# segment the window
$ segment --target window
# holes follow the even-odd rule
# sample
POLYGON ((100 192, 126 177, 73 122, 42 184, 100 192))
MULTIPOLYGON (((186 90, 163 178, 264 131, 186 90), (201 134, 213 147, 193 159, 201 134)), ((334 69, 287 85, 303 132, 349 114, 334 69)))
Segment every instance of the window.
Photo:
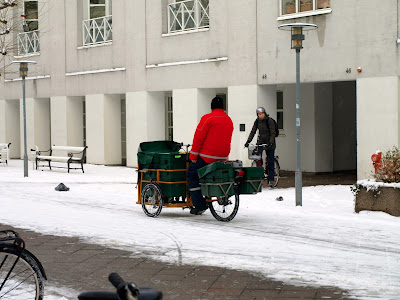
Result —
POLYGON ((281 13, 280 16, 313 11, 318 11, 332 7, 331 6, 331 0, 280 0, 281 13))
POLYGON ((165 135, 166 140, 174 141, 173 140, 173 99, 171 94, 167 95, 166 98, 166 137, 165 135))
POLYGON ((168 33, 173 33, 187 31, 192 30, 196 30, 209 27, 209 0, 176 0, 175 2, 168 5, 168 33))
POLYGON ((23 33, 18 34, 17 38, 18 46, 18 55, 21 56, 38 54, 40 52, 39 33, 39 28, 38 13, 39 15, 38 6, 38 1, 29 1, 25 0, 23 3, 23 15, 25 16, 25 20, 23 26, 23 33))
POLYGON ((284 134, 284 116, 283 97, 283 92, 281 91, 277 91, 277 119, 278 129, 281 131, 279 135, 284 134))
POLYGON ((24 31, 34 31, 39 29, 38 14, 38 2, 37 0, 35 1, 24 1, 24 11, 26 26, 24 31))
POLYGON ((112 4, 111 0, 86 0, 85 15, 85 19, 83 22, 83 44, 84 46, 104 43, 112 41, 112 4))

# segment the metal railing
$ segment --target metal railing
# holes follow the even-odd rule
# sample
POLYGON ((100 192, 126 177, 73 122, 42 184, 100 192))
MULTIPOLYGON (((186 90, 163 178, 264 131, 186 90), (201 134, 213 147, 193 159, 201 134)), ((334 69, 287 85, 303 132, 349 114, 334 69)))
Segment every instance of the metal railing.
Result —
POLYGON ((86 20, 83 21, 83 45, 85 46, 99 44, 113 41, 112 40, 112 16, 107 16, 86 20))
POLYGON ((186 1, 172 3, 168 5, 168 32, 171 33, 180 32, 190 30, 194 30, 209 27, 209 2, 204 0, 188 0, 186 1))
POLYGON ((18 34, 17 38, 18 44, 18 56, 22 56, 30 54, 35 54, 40 53, 40 45, 39 34, 39 30, 35 30, 37 31, 31 31, 18 34))

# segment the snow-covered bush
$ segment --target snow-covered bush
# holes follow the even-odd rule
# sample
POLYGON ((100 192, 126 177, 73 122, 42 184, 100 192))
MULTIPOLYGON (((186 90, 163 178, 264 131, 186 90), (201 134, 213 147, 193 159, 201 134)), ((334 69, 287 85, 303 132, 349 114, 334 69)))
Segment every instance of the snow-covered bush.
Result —
POLYGON ((385 153, 383 157, 382 158, 382 165, 381 167, 375 175, 376 180, 379 181, 390 183, 396 183, 400 182, 400 149, 394 146, 392 149, 385 153))

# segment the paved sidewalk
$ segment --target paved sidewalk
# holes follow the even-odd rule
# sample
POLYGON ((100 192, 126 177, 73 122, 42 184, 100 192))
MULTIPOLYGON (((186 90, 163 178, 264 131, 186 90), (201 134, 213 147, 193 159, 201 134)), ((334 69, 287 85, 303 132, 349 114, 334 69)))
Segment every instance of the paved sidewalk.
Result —
POLYGON ((1 229, 13 229, 20 233, 26 242, 27 249, 36 255, 42 263, 48 276, 47 286, 67 287, 79 292, 89 290, 103 290, 112 291, 113 288, 107 279, 109 273, 117 271, 126 281, 134 281, 140 286, 151 286, 164 292, 164 299, 177 299, 181 300, 196 299, 323 299, 350 299, 342 289, 334 288, 298 287, 259 277, 247 272, 226 269, 222 268, 185 265, 174 265, 163 263, 138 256, 127 251, 123 251, 86 243, 75 237, 71 238, 45 235, 0 224, 1 229))

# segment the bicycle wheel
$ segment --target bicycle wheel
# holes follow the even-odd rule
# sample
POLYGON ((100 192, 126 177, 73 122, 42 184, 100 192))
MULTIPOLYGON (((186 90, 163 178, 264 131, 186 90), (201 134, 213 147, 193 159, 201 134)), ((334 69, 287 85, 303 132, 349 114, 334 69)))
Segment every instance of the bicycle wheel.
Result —
POLYGON ((280 166, 278 161, 275 157, 274 160, 274 169, 275 173, 273 186, 276 187, 279 181, 280 166))
POLYGON ((157 217, 161 212, 163 204, 162 193, 162 191, 158 184, 152 183, 148 183, 143 189, 141 195, 141 200, 142 208, 145 214, 150 217, 157 217))
POLYGON ((24 250, 22 253, 20 258, 18 259, 21 249, 15 246, 0 246, 0 299, 10 299, 17 300, 21 299, 32 300, 42 300, 44 296, 44 279, 40 268, 30 252, 24 250))
POLYGON ((209 203, 209 208, 211 213, 217 221, 227 222, 231 221, 236 215, 238 211, 239 205, 239 195, 235 188, 235 191, 234 196, 228 197, 230 198, 224 197, 222 197, 217 200, 213 201, 209 203))

